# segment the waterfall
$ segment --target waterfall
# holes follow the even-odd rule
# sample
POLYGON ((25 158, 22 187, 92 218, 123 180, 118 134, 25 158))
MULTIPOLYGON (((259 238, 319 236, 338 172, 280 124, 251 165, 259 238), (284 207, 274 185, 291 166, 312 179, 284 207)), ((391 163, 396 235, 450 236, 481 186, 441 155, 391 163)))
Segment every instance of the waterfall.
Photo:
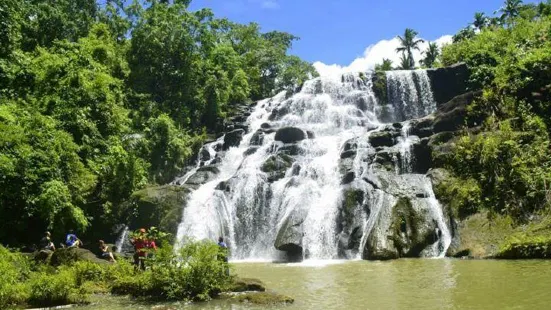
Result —
POLYGON ((384 120, 390 122, 398 122, 421 117, 430 114, 436 110, 436 106, 431 89, 429 77, 426 70, 414 70, 412 71, 390 71, 386 72, 387 84, 387 92, 390 115, 387 115, 384 120))
POLYGON ((116 252, 120 254, 125 246, 125 249, 128 242, 128 233, 129 229, 128 226, 124 226, 115 244, 116 246, 116 252))
MULTIPOLYGON (((410 195, 413 210, 426 213, 427 221, 436 223, 440 239, 448 238, 449 233, 440 208, 431 189, 422 188, 421 176, 411 173, 411 147, 419 138, 409 136, 408 123, 404 123, 393 141, 394 145, 382 148, 372 146, 371 137, 392 130, 387 123, 404 121, 429 114, 436 109, 426 71, 391 72, 387 74, 389 103, 380 104, 372 91, 372 74, 349 74, 321 77, 307 81, 299 92, 289 97, 285 92, 258 102, 247 120, 249 130, 237 146, 218 153, 225 137, 204 146, 197 168, 175 182, 183 185, 201 166, 215 164, 219 172, 216 176, 190 193, 177 234, 177 240, 182 242, 189 238, 215 240, 222 235, 230 247, 232 259, 277 259, 287 252, 294 252, 306 259, 333 259, 365 252, 364 248, 373 242, 373 231, 391 223, 392 210, 400 195, 410 195), (287 144, 275 139, 279 129, 293 127, 306 138, 287 144), (390 172, 378 167, 382 151, 400 159, 390 172), (375 187, 375 183, 386 183, 398 182, 396 189, 404 188, 401 193, 391 192, 383 186, 375 187), (391 106, 393 112, 388 120, 377 111, 381 105, 391 106), (357 206, 347 209, 342 206, 352 200, 357 199, 357 206), (342 195, 353 190, 360 194, 352 194, 348 200, 342 195), (211 160, 215 157, 220 159, 218 163, 211 160)), ((440 256, 450 243, 439 240, 423 251, 422 256, 440 256)))

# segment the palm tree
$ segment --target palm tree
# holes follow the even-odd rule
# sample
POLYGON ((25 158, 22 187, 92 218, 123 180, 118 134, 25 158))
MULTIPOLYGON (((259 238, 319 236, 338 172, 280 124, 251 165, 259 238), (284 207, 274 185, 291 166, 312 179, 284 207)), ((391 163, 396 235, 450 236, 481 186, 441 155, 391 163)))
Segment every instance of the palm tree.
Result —
POLYGON ((426 51, 422 53, 426 56, 425 57, 421 62, 422 64, 428 68, 432 68, 434 65, 440 53, 438 45, 434 42, 430 42, 428 47, 426 51))
POLYGON ((484 13, 480 12, 476 12, 478 13, 475 13, 474 20, 472 24, 473 26, 479 30, 481 30, 487 26, 488 26, 489 22, 488 18, 486 17, 484 13))
POLYGON ((501 13, 501 17, 500 17, 502 21, 506 21, 509 23, 520 14, 520 10, 523 2, 522 0, 506 0, 503 7, 502 7, 497 11, 501 13))
POLYGON ((400 41, 400 46, 395 50, 402 53, 402 59, 405 59, 403 54, 407 53, 407 58, 410 62, 409 68, 415 68, 415 62, 413 56, 413 49, 420 50, 419 45, 425 40, 419 39, 416 40, 416 36, 419 34, 415 30, 408 28, 404 31, 404 36, 396 36, 400 41))
POLYGON ((402 53, 401 57, 400 58, 400 65, 398 68, 398 69, 403 70, 412 70, 414 67, 414 65, 412 65, 412 60, 406 53, 402 53))

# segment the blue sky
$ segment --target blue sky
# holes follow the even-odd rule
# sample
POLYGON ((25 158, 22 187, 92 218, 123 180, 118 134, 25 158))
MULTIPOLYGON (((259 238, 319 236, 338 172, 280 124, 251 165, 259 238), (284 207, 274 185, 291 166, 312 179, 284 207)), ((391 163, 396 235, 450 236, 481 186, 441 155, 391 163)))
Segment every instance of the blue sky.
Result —
MULTIPOLYGON (((297 55, 308 61, 345 66, 357 59, 365 56, 366 49, 382 40, 388 40, 403 32, 406 27, 412 28, 418 31, 421 37, 430 40, 436 40, 444 35, 453 34, 470 22, 475 12, 482 11, 490 15, 502 5, 503 0, 192 0, 191 10, 206 7, 212 8, 217 17, 226 17, 233 21, 244 23, 253 22, 259 23, 264 31, 277 30, 286 31, 298 36, 302 39, 295 43, 292 53, 297 55)), ((540 1, 532 0, 524 3, 540 1)))

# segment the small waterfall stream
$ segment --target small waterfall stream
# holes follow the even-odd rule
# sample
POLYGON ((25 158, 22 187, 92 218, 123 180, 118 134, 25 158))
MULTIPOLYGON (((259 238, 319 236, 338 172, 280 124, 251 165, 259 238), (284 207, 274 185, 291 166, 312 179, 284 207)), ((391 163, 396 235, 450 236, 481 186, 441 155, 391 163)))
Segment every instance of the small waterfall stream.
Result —
POLYGON ((285 92, 257 103, 248 119, 249 131, 237 146, 217 154, 224 137, 203 147, 197 168, 174 182, 183 185, 201 166, 215 164, 219 171, 216 177, 194 190, 189 196, 177 234, 177 240, 184 241, 188 237, 214 240, 219 236, 224 236, 231 249, 231 259, 277 259, 287 252, 295 252, 307 259, 333 259, 358 256, 366 257, 378 247, 387 247, 391 242, 386 235, 395 220, 394 205, 406 198, 412 212, 418 212, 427 222, 425 230, 430 231, 433 227, 438 240, 422 249, 421 256, 434 257, 443 255, 451 240, 441 207, 434 196, 430 182, 426 176, 413 173, 413 160, 412 145, 420 140, 409 134, 409 120, 427 115, 437 110, 425 70, 387 72, 389 103, 380 104, 373 93, 370 74, 349 74, 317 78, 306 82, 300 92, 288 97, 285 92), (309 138, 286 144, 275 138, 278 129, 294 127, 309 138), (373 146, 375 139, 384 138, 387 133, 394 136, 389 146, 373 146), (389 118, 378 113, 381 105, 387 105, 392 112, 389 118), (387 169, 380 163, 386 155, 392 157, 393 166, 387 169), (396 134, 390 123, 404 122, 396 134), (346 207, 354 200, 358 204, 354 207, 346 207), (221 158, 220 163, 213 163, 214 157, 221 158))

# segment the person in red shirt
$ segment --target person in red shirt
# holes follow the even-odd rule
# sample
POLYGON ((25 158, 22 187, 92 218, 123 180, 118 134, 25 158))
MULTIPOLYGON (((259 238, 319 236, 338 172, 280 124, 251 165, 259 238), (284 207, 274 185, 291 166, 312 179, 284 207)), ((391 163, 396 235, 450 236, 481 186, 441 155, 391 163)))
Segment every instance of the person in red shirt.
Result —
POLYGON ((135 266, 140 269, 145 270, 145 259, 147 254, 146 249, 150 246, 146 236, 146 231, 143 227, 139 231, 139 235, 131 240, 131 242, 134 246, 135 252, 133 257, 135 266))

